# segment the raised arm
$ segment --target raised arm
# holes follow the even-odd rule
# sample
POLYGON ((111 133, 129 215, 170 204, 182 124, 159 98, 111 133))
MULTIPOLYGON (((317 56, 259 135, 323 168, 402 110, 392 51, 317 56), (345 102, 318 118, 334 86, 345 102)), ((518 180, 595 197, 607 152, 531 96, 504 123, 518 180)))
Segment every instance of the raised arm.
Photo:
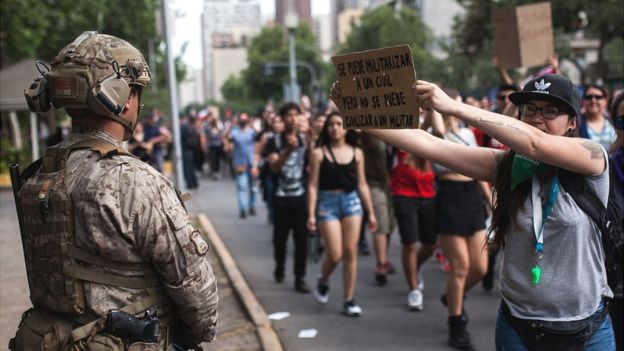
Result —
POLYGON ((274 173, 279 173, 291 154, 296 148, 298 145, 298 140, 296 135, 287 135, 286 138, 287 145, 283 150, 279 152, 275 152, 269 155, 268 159, 269 165, 270 170, 274 173))
MULTIPOLYGON (((388 143, 415 155, 439 164, 454 171, 465 175, 474 179, 492 182, 492 178, 496 164, 496 153, 502 152, 493 149, 473 147, 451 142, 434 136, 422 130, 406 129, 365 129, 364 131, 388 143)), ((340 98, 341 91, 337 81, 332 86, 330 97, 334 100, 340 98)), ((437 117, 431 116, 432 119, 437 117)))
POLYGON ((493 66, 494 68, 498 73, 501 84, 512 85, 514 84, 513 80, 510 76, 508 72, 505 68, 501 66, 499 59, 495 56, 492 61, 493 66))
POLYGON ((530 158, 585 175, 593 175, 602 173, 606 165, 604 155, 600 146, 595 142, 585 139, 560 136, 546 133, 519 120, 499 114, 470 106, 453 100, 449 97, 435 84, 419 80, 414 86, 415 97, 420 101, 421 105, 427 108, 433 108, 442 113, 452 115, 481 130, 517 152, 530 158))
POLYGON ((473 147, 464 145, 445 140, 434 136, 422 130, 404 129, 399 130, 383 129, 367 129, 366 132, 410 153, 426 159, 474 179, 492 182, 492 178, 496 164, 496 154, 502 152, 496 149, 473 147))

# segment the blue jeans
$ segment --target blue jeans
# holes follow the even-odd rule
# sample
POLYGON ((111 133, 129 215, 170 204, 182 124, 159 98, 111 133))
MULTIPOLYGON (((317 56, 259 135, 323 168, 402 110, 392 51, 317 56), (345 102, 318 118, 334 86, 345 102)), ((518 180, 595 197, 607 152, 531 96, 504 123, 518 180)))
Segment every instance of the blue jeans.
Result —
MULTIPOLYGON (((495 338, 496 351, 526 351, 528 350, 519 336, 512 326, 506 321, 499 309, 496 325, 495 338)), ((586 347, 585 351, 615 351, 615 338, 610 318, 606 316, 605 320, 595 332, 586 347)))
POLYGON ((236 174, 235 178, 237 190, 237 197, 240 213, 245 212, 249 209, 255 209, 256 201, 257 186, 254 183, 254 179, 252 178, 250 170, 236 174))
POLYGON ((363 216, 363 210, 360 199, 356 191, 346 193, 342 192, 323 191, 319 191, 318 195, 316 215, 317 215, 317 222, 321 223, 334 220, 340 220, 343 218, 351 216, 363 216))

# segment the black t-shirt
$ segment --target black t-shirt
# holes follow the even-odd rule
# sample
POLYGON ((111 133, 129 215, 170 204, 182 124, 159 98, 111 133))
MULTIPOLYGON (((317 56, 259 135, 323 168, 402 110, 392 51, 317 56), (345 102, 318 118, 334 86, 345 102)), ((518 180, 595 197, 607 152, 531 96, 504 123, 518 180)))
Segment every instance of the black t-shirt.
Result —
MULTIPOLYGON (((284 164, 280 172, 274 175, 274 194, 276 201, 280 198, 301 198, 305 197, 307 188, 307 174, 306 170, 307 160, 307 149, 302 135, 297 135, 298 142, 298 146, 290 155, 288 159, 284 164)), ((266 146, 266 150, 267 154, 277 153, 280 154, 285 150, 287 144, 283 132, 270 138, 266 146)))

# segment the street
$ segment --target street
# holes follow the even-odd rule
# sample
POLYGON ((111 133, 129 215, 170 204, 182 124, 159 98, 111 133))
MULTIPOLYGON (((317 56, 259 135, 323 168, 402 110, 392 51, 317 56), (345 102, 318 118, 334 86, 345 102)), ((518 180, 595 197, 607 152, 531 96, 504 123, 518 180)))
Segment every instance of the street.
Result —
MULTIPOLYGON (((290 312, 290 317, 272 322, 285 350, 450 350, 447 344, 446 310, 438 300, 444 290, 445 276, 439 264, 432 259, 424 265, 425 288, 424 295, 425 306, 423 312, 409 312, 406 306, 407 286, 402 275, 399 258, 400 246, 397 233, 393 234, 389 257, 397 269, 397 273, 390 276, 388 284, 382 287, 376 286, 373 278, 374 256, 359 256, 356 298, 364 310, 361 318, 348 318, 342 314, 342 268, 337 266, 330 283, 330 302, 325 306, 318 305, 312 294, 303 295, 294 292, 292 272, 292 244, 290 244, 286 280, 281 284, 276 284, 272 278, 273 266, 271 236, 272 230, 267 221, 264 204, 259 199, 257 216, 239 220, 235 196, 235 184, 229 179, 214 181, 202 178, 200 188, 193 192, 193 199, 186 204, 190 212, 203 213, 208 216, 234 258, 252 290, 268 314, 276 312, 290 312), (319 330, 317 336, 309 339, 298 338, 298 331, 311 328, 319 330)), ((21 313, 30 306, 22 252, 11 190, 1 190, 0 195, 0 279, 3 283, 0 296, 0 350, 4 350, 18 323, 21 313)), ((470 318, 468 327, 478 350, 493 350, 495 318, 499 300, 497 290, 488 294, 479 285, 467 295, 466 310, 470 318)), ((309 260, 306 283, 314 288, 320 265, 309 260)), ((224 304, 223 296, 230 288, 221 286, 228 283, 220 278, 221 311, 225 308, 237 308, 235 303, 224 304)), ((228 330, 227 325, 237 324, 222 319, 236 314, 225 311, 220 313, 220 331, 228 330)), ((217 339, 233 336, 229 333, 217 335, 217 339)), ((209 349, 219 350, 227 349, 225 345, 209 349)))
MULTIPOLYGON (((332 275, 330 283, 330 302, 324 306, 319 305, 311 294, 304 295, 294 292, 292 268, 293 243, 290 239, 285 281, 280 284, 274 282, 272 273, 274 268, 271 241, 272 229, 267 220, 264 204, 258 199, 258 216, 239 219, 234 184, 231 180, 209 181, 204 178, 188 204, 190 211, 205 213, 210 219, 236 261, 252 290, 268 314, 279 312, 290 312, 290 317, 272 323, 286 350, 451 350, 447 345, 448 331, 446 323, 447 313, 440 301, 440 296, 444 291, 446 277, 438 263, 431 259, 424 266, 425 289, 424 294, 425 306, 423 312, 409 312, 406 303, 408 292, 400 264, 400 245, 397 233, 393 233, 389 258, 397 269, 397 273, 390 276, 388 284, 382 287, 375 286, 373 270, 375 264, 374 255, 359 257, 357 283, 355 297, 364 310, 361 318, 348 318, 342 314, 342 266, 338 266, 332 275), (299 330, 317 328, 318 334, 315 338, 305 339, 298 338, 299 330)), ((490 293, 484 291, 479 284, 466 295, 466 310, 470 319, 468 329, 472 335, 477 350, 493 350, 495 321, 499 301, 498 288, 490 293)), ((309 286, 314 289, 320 264, 309 261, 306 280, 309 286)))

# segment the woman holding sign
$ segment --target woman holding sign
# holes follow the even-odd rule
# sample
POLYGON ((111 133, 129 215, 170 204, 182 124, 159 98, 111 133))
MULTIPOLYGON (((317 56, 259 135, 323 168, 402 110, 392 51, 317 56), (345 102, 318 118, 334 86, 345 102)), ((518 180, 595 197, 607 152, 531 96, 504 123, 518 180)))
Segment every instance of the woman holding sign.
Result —
POLYGON ((344 312, 347 316, 356 317, 362 314, 362 308, 355 303, 354 296, 357 262, 357 247, 363 215, 362 201, 369 215, 368 220, 372 233, 377 229, 377 222, 364 172, 364 154, 355 144, 353 130, 349 135, 343 127, 343 119, 339 112, 332 112, 327 118, 319 138, 319 146, 311 154, 308 190, 308 230, 314 231, 319 227, 326 249, 326 255, 321 267, 321 272, 314 294, 320 304, 327 304, 329 297, 329 278, 338 263, 343 260, 344 312))
MULTIPOLYGON (((510 94, 510 100, 520 107, 519 120, 465 105, 450 98, 435 84, 419 81, 413 86, 414 96, 424 108, 432 108, 445 115, 452 115, 481 130, 509 147, 510 151, 471 147, 436 138, 420 130, 368 130, 374 135, 401 148, 473 178, 494 183, 496 198, 493 211, 492 229, 496 235, 490 246, 502 249, 503 258, 500 275, 501 304, 496 327, 496 350, 615 350, 613 329, 605 307, 605 300, 614 296, 607 282, 601 236, 598 225, 578 206, 562 184, 568 176, 580 176, 587 186, 606 205, 609 189, 609 177, 606 151, 598 144, 590 140, 578 138, 577 118, 580 114, 580 98, 575 86, 565 77, 554 75, 546 75, 527 82, 523 91, 510 94)), ((332 97, 339 95, 339 89, 334 89, 332 97)))

